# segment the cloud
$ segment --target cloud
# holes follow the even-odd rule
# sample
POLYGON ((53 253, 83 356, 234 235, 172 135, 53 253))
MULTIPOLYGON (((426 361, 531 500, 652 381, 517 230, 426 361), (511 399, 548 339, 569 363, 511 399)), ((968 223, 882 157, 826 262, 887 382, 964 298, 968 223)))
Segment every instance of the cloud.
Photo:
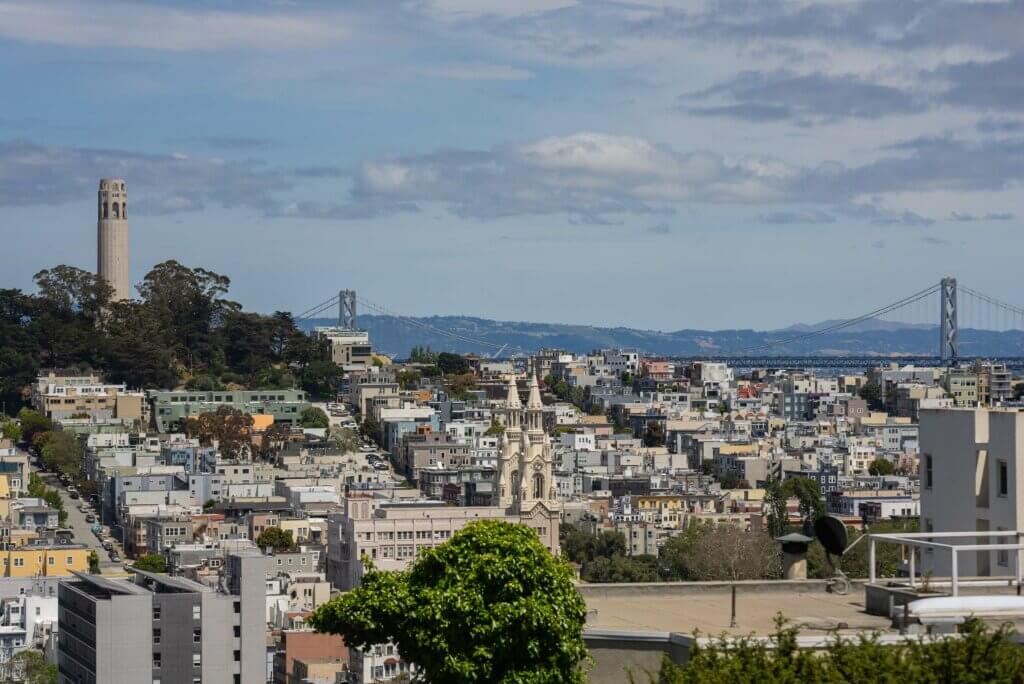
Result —
POLYGON ((825 211, 819 210, 804 209, 795 211, 776 211, 765 213, 760 215, 760 220, 765 223, 774 224, 813 224, 832 223, 836 221, 835 217, 825 211))
POLYGON ((126 177, 131 205, 142 212, 165 213, 196 210, 208 201, 227 207, 247 207, 265 211, 273 205, 273 195, 290 189, 293 185, 287 178, 255 161, 237 162, 214 158, 191 157, 186 155, 146 154, 122 150, 45 146, 24 140, 0 141, 0 206, 47 204, 94 199, 100 177, 126 177))
POLYGON ((294 174, 301 177, 316 178, 339 178, 347 176, 348 172, 340 167, 325 165, 313 165, 309 166, 298 167, 294 169, 294 174))
POLYGON ((877 249, 884 249, 886 245, 884 241, 882 240, 877 240, 871 243, 871 247, 877 249))
POLYGON ((330 45, 350 36, 350 20, 339 12, 314 14, 291 7, 286 11, 264 12, 257 11, 243 12, 191 7, 119 2, 72 2, 68 0, 0 0, 0 38, 90 48, 125 48, 179 51, 208 51, 242 49, 269 50, 307 48, 330 45))
POLYGON ((985 110, 994 110, 1018 112, 1024 111, 1024 51, 997 60, 985 62, 975 61, 951 65, 942 69, 938 73, 948 79, 951 85, 942 97, 943 101, 950 104, 985 110))
POLYGON ((980 216, 968 213, 956 212, 952 212, 948 218, 949 221, 960 222, 998 221, 1009 221, 1015 218, 1013 214, 1009 213, 987 213, 980 216))
POLYGON ((206 145, 217 149, 230 150, 245 150, 269 147, 273 143, 266 139, 250 137, 214 136, 209 136, 201 139, 206 145))
POLYGON ((947 240, 931 236, 920 237, 921 242, 928 245, 937 246, 948 245, 949 243, 947 240))
POLYGON ((1009 119, 984 118, 977 122, 976 127, 979 132, 992 134, 993 133, 1015 133, 1020 131, 1024 131, 1024 121, 1009 119))
POLYGON ((661 223, 647 228, 646 232, 652 235, 661 236, 669 235, 673 232, 671 227, 666 223, 661 223))
POLYGON ((506 81, 518 81, 531 79, 533 75, 531 71, 507 65, 478 62, 462 62, 435 66, 422 69, 421 73, 429 77, 452 80, 483 80, 506 81))
POLYGON ((853 74, 827 75, 822 73, 800 74, 785 70, 770 72, 744 72, 736 77, 696 93, 682 96, 681 109, 688 113, 706 116, 729 116, 750 121, 773 121, 790 118, 799 119, 835 120, 845 118, 863 118, 872 119, 890 115, 915 113, 926 109, 926 102, 913 93, 897 87, 870 82, 853 74), (713 102, 723 100, 725 104, 686 104, 693 102, 713 102))
POLYGON ((754 156, 731 157, 705 150, 683 152, 642 138, 594 133, 579 133, 478 150, 444 148, 427 154, 363 161, 353 177, 352 200, 385 207, 398 203, 438 202, 458 216, 477 219, 534 214, 568 214, 573 216, 607 218, 611 215, 665 212, 682 203, 735 204, 809 204, 823 209, 765 212, 768 222, 825 221, 830 213, 883 225, 930 226, 935 220, 910 211, 881 209, 871 198, 909 191, 998 190, 1024 179, 1024 140, 968 141, 945 137, 912 139, 883 149, 881 158, 854 167, 830 160, 811 166, 796 166, 772 157, 754 156))
POLYGON ((137 215, 162 215, 192 211, 198 211, 204 209, 204 202, 198 197, 186 195, 169 195, 160 197, 145 197, 137 201, 133 201, 133 212, 137 215))

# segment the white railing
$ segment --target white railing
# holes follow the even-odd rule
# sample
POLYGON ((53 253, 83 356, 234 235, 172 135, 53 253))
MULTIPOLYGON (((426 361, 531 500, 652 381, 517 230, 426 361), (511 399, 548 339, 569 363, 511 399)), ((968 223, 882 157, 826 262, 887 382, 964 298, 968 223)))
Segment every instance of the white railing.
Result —
MULTIPOLYGON (((950 584, 953 596, 958 596, 961 582, 959 571, 959 554, 965 552, 1016 552, 1015 571, 1015 583, 1019 589, 1024 583, 1024 567, 1022 553, 1024 549, 1022 538, 1024 531, 1018 530, 991 531, 935 532, 869 534, 869 583, 876 583, 876 542, 892 543, 908 548, 909 582, 911 587, 917 587, 916 549, 950 552, 951 564, 950 584), (960 544, 935 542, 936 538, 954 540, 971 538, 1016 538, 1017 543, 960 544)), ((970 583, 978 585, 979 581, 973 578, 970 583)), ((980 580, 982 582, 991 582, 991 580, 980 580)))

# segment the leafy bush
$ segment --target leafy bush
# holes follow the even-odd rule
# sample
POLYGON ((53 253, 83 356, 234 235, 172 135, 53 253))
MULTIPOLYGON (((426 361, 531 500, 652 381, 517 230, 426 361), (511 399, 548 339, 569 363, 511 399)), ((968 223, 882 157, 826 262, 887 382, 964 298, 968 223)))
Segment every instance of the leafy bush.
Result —
MULTIPOLYGON (((836 638, 824 652, 817 652, 799 648, 797 644, 798 629, 787 627, 779 616, 775 633, 770 640, 772 648, 760 641, 744 638, 733 641, 719 640, 707 646, 694 647, 686 666, 677 666, 666 658, 657 674, 648 674, 648 682, 660 684, 759 684, 810 682, 832 684, 931 684, 939 682, 963 684, 986 684, 994 682, 1020 683, 1024 674, 1024 651, 1012 641, 1013 631, 1007 626, 993 631, 977 620, 970 620, 961 627, 961 638, 931 638, 909 639, 898 645, 882 645, 876 635, 862 635, 855 639, 836 638)), ((637 681, 631 673, 630 681, 637 681)))

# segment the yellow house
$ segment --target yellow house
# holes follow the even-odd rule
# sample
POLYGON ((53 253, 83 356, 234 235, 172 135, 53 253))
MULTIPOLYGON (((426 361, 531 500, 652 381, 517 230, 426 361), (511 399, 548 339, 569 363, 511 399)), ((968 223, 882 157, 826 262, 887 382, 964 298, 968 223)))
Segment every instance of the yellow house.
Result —
POLYGON ((55 545, 53 546, 32 546, 0 551, 0 566, 4 577, 69 576, 73 571, 88 572, 88 558, 90 550, 83 546, 55 545))
POLYGON ((686 510, 683 497, 679 495, 639 495, 636 502, 637 508, 644 520, 661 525, 662 527, 679 528, 685 518, 686 510))

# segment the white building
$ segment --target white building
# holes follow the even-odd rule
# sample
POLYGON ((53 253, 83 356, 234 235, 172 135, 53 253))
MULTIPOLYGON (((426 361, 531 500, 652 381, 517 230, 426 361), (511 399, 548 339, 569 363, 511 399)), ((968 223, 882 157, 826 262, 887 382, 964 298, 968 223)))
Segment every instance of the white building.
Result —
MULTIPOLYGON (((1024 529, 1024 468, 1024 413, 1016 409, 954 409, 922 411, 920 427, 921 532, 1012 531, 1024 529)), ((1015 572, 1014 553, 982 551, 960 554, 958 571, 961 576, 1007 575, 1015 572)), ((936 575, 947 576, 951 573, 949 554, 936 551, 924 553, 922 571, 932 570, 936 575)), ((1017 543, 1015 535, 1002 543, 1017 543)), ((962 543, 975 543, 973 538, 962 543)))

